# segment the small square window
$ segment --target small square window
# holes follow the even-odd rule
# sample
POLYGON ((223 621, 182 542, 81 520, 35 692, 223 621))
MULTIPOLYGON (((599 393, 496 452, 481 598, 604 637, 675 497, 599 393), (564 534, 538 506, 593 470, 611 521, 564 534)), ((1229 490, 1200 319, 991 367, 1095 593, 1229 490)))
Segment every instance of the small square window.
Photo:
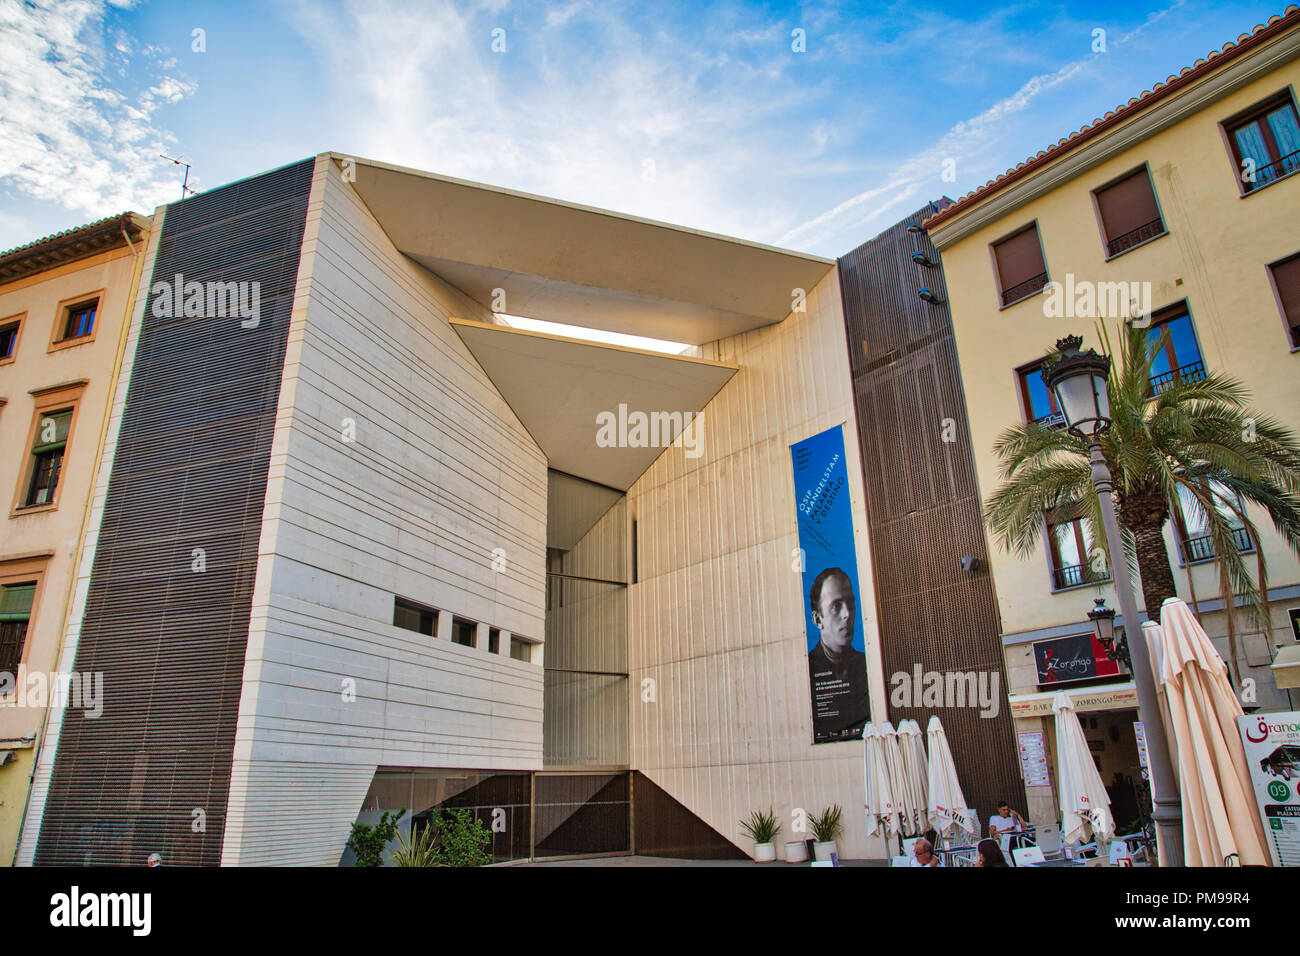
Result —
POLYGON ((0 586, 0 673, 16 674, 22 658, 35 590, 35 581, 0 586))
POLYGON ((57 342, 63 342, 87 337, 91 335, 94 329, 99 300, 92 299, 69 306, 65 309, 57 342))
POLYGON ((1005 307, 1037 293, 1049 283, 1036 221, 1017 233, 992 245, 999 288, 1001 305, 1005 307))
POLYGON ((500 630, 497 628, 490 628, 488 636, 488 649, 489 653, 496 654, 500 654, 500 630))
POLYGON ((1300 349, 1300 252, 1290 257, 1271 264, 1268 266, 1280 304, 1290 343, 1291 349, 1300 349))
POLYGON ((395 599, 393 625, 429 636, 435 636, 439 611, 399 597, 395 599))
POLYGON ((512 636, 510 643, 510 658, 524 662, 531 662, 531 643, 529 642, 512 636))
POLYGON ((469 647, 476 647, 476 641, 477 623, 457 617, 453 619, 453 628, 452 639, 454 643, 469 647))
POLYGON ((1114 257, 1151 239, 1165 234, 1165 227, 1156 202, 1155 194, 1147 168, 1143 167, 1094 193, 1107 245, 1107 257, 1114 257))
POLYGON ((1064 414, 1058 408, 1055 395, 1047 388, 1042 375, 1044 360, 1041 360, 1017 371, 1027 420, 1046 427, 1064 427, 1065 422, 1064 414))

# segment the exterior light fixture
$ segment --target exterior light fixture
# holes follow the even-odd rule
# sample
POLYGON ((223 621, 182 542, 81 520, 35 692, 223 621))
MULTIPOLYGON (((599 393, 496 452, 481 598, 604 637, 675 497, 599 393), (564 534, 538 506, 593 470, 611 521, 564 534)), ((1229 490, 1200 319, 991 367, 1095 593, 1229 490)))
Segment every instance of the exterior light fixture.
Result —
POLYGON ((944 301, 939 297, 927 287, 928 288, 922 288, 918 293, 919 297, 931 304, 940 304, 944 301))
POLYGON ((918 223, 912 222, 905 228, 909 233, 918 234, 923 232, 922 227, 918 223))
POLYGON ((911 254, 911 258, 914 263, 925 268, 930 268, 934 267, 936 263, 932 260, 922 251, 916 251, 911 254))
POLYGON ((1079 437, 1092 441, 1109 427, 1111 421, 1107 387, 1110 359, 1092 350, 1080 353, 1083 338, 1071 335, 1057 341, 1058 359, 1043 370, 1044 383, 1053 394, 1065 418, 1068 432, 1079 437))
POLYGON ((1121 634, 1117 646, 1114 623, 1115 610, 1105 606, 1105 598, 1096 598, 1094 607, 1087 615, 1093 626, 1095 635, 1105 650, 1107 656, 1110 660, 1122 663, 1131 671, 1132 667, 1126 638, 1121 634))

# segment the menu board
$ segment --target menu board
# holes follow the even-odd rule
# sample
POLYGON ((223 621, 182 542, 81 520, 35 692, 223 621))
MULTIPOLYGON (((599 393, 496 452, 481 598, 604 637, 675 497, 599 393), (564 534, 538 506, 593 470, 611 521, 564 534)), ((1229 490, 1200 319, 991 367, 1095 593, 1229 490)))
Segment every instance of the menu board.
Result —
POLYGON ((1050 786, 1050 781, 1044 734, 1040 732, 1020 732, 1018 736, 1020 764, 1024 781, 1026 786, 1050 786))
POLYGON ((1143 722, 1138 721, 1133 723, 1140 763, 1141 774, 1144 781, 1149 781, 1150 777, 1146 736, 1143 722))
POLYGON ((1238 725, 1242 738, 1257 805, 1260 813, 1274 866, 1300 866, 1300 738, 1300 712, 1275 713, 1246 715, 1238 718, 1238 725))

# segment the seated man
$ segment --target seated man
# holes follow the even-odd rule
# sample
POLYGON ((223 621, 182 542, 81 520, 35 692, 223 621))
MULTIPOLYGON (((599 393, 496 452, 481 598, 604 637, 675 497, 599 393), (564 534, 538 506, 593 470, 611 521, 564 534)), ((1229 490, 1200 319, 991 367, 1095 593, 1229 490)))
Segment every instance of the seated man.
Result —
POLYGON ((940 865, 939 858, 934 854, 932 844, 926 838, 919 838, 913 846, 913 857, 909 862, 909 867, 936 867, 940 865))
MULTIPOLYGON (((1012 840, 1012 835, 1022 833, 1028 825, 1027 821, 1017 812, 1010 808, 1008 802, 1004 800, 998 804, 997 813, 989 817, 988 829, 989 837, 997 839, 1004 850, 1011 848, 1012 840)), ((1016 839, 1017 846, 1022 841, 1016 839)))

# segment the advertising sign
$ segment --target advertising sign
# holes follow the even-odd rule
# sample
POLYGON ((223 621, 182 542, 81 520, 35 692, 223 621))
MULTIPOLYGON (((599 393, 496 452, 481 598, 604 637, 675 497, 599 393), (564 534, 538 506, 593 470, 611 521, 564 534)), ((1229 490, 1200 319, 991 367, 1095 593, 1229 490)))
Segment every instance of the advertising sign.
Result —
POLYGON ((1300 866, 1300 795, 1296 792, 1300 784, 1300 712, 1243 715, 1237 719, 1245 750, 1255 796, 1274 866, 1300 866))
POLYGON ((1092 633, 1035 642, 1033 646, 1037 675, 1037 682, 1040 686, 1051 685, 1118 675, 1120 671, 1118 663, 1108 658, 1103 647, 1092 633))
POLYGON ((856 552, 842 426, 837 426, 791 446, 800 549, 814 737, 814 744, 859 739, 869 715, 867 674, 856 560, 856 552))

